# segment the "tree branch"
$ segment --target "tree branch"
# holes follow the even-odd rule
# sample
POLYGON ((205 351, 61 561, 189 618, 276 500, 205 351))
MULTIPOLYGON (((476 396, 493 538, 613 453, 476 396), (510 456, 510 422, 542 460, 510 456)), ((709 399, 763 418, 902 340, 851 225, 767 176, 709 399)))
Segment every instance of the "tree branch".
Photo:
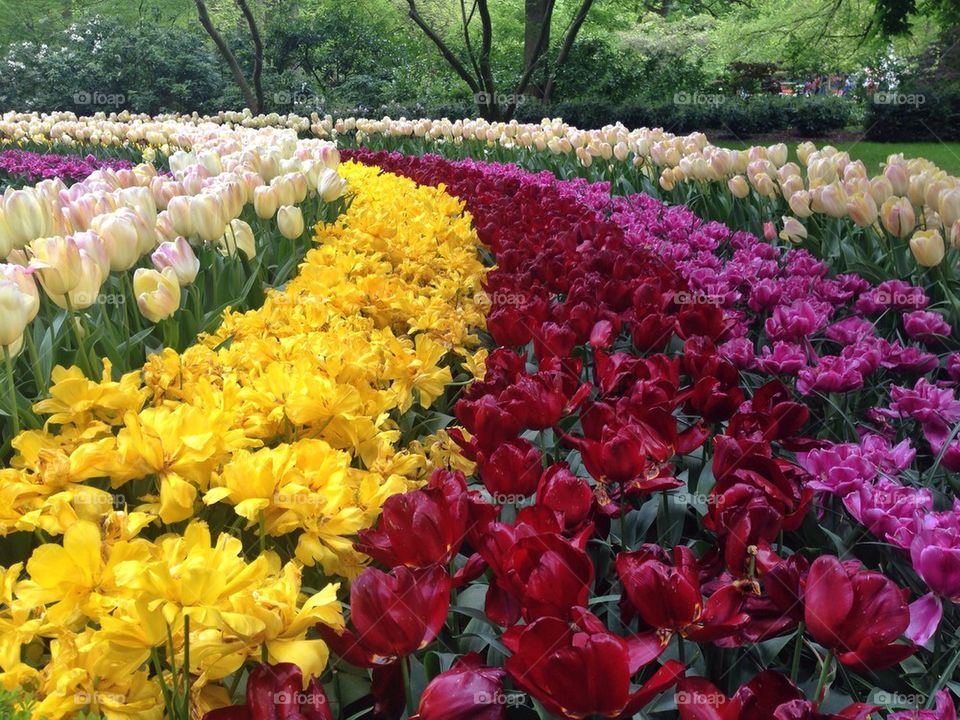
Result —
POLYGON ((259 114, 260 108, 257 97, 251 89, 234 55, 220 34, 214 26, 211 20, 204 0, 195 0, 200 23, 210 37, 229 66, 246 104, 254 114, 259 114))
POLYGON ((258 26, 255 18, 246 0, 235 0, 237 5, 241 11, 245 18, 249 28, 254 47, 254 62, 253 81, 255 94, 257 99, 258 107, 262 110, 264 106, 264 101, 262 85, 263 55, 263 46, 258 26))
POLYGON ((462 22, 464 38, 469 59, 476 75, 480 77, 480 69, 476 60, 470 37, 469 28, 473 15, 476 10, 477 4, 475 0, 469 16, 466 14, 465 0, 460 0, 462 22))
POLYGON ((544 92, 544 101, 549 103, 556 76, 556 71, 562 67, 567 59, 577 36, 593 4, 594 0, 583 0, 579 9, 565 36, 558 55, 553 67, 553 71, 548 79, 544 92))
POLYGON ((451 66, 457 74, 470 88, 475 95, 480 93, 481 88, 477 79, 473 78, 462 63, 439 36, 426 22, 420 15, 416 7, 415 0, 407 0, 409 17, 427 36, 436 46, 444 58, 451 66))

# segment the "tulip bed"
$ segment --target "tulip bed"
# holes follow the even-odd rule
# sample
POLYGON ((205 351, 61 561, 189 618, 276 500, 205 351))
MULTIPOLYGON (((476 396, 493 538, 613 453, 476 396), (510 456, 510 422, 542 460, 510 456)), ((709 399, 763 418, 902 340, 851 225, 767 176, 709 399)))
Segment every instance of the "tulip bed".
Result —
MULTIPOLYGON (((960 678, 960 348, 951 325, 950 276, 843 263, 821 245, 754 236, 752 215, 728 226, 702 220, 676 196, 668 204, 633 189, 656 189, 644 164, 592 166, 592 149, 579 147, 580 173, 423 155, 421 139, 404 139, 416 153, 337 151, 270 128, 213 127, 190 122, 102 122, 102 133, 135 141, 159 168, 101 171, 70 189, 46 185, 0 207, 3 220, 32 192, 68 201, 98 191, 97 181, 146 187, 166 204, 155 225, 174 232, 162 254, 174 268, 192 251, 202 283, 183 297, 136 357, 106 352, 125 332, 98 335, 110 320, 97 308, 57 308, 36 239, 15 251, 0 289, 12 296, 38 275, 44 292, 32 339, 50 334, 66 365, 37 376, 28 340, 3 345, 23 427, 10 435, 8 467, 1 470, 0 686, 27 691, 15 704, 32 720, 80 717, 230 720, 633 718, 697 720, 955 720, 960 678), (205 199, 193 209, 190 175, 209 187, 247 169, 250 183, 231 215, 256 231, 256 242, 204 228, 205 199), (270 228, 285 170, 306 175, 308 223, 285 244, 270 228), (223 308, 216 271, 242 300, 238 309, 223 308), (321 165, 347 186, 318 180, 321 165), (81 333, 55 334, 72 323, 81 333)), ((545 153, 501 139, 494 154, 542 168, 545 153)), ((63 119, 44 131, 82 138, 96 123, 63 119)), ((488 139, 441 147, 448 155, 491 154, 488 139)), ((828 152, 836 183, 853 188, 859 173, 828 152)), ((297 131, 324 136, 333 126, 293 117, 297 131)), ((98 286, 124 288, 120 270, 98 286)))
POLYGON ((48 398, 34 406, 45 426, 16 435, 10 467, 0 471, 2 551, 7 558, 0 615, 2 684, 32 690, 31 718, 55 720, 86 710, 108 718, 191 718, 232 701, 227 688, 241 687, 251 660, 291 664, 307 676, 322 672, 328 655, 314 625, 342 626, 336 580, 357 576, 363 560, 350 539, 373 521, 386 497, 412 488, 437 463, 446 466, 453 449, 438 431, 448 422, 446 388, 465 383, 482 359, 472 328, 483 326, 480 285, 485 270, 477 254, 477 239, 458 201, 440 191, 352 165, 342 169, 356 198, 337 223, 317 226, 318 247, 309 252, 296 278, 281 291, 270 290, 261 309, 227 313, 217 331, 179 354, 170 348, 151 357, 143 368, 113 381, 108 367, 101 382, 85 378, 79 368, 56 370, 48 398))

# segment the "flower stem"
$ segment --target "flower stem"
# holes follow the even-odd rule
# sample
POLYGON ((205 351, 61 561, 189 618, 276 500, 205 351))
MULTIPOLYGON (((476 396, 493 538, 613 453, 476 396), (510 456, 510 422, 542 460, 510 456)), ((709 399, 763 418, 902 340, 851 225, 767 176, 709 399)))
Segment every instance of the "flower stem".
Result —
POLYGON ((823 660, 815 694, 815 702, 819 705, 823 699, 822 694, 825 690, 825 685, 832 665, 834 654, 833 650, 830 650, 823 660))
POLYGON ((805 624, 802 620, 798 625, 796 635, 790 677, 793 682, 797 683, 798 676, 805 628, 805 624))
POLYGON ((416 710, 413 700, 412 689, 410 679, 410 674, 409 657, 403 657, 398 660, 401 664, 405 696, 408 717, 414 715, 416 710))
POLYGON ((15 384, 13 374, 13 365, 9 347, 4 344, 3 349, 6 383, 10 401, 11 415, 11 419, 13 430, 13 436, 16 437, 20 431, 20 423, 15 384))

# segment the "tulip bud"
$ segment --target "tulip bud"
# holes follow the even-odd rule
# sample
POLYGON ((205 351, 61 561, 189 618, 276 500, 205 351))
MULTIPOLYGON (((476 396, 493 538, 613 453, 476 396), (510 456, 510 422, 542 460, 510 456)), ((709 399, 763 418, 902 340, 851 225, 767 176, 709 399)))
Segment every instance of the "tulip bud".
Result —
POLYGON ((937 230, 922 230, 915 233, 910 241, 910 248, 918 264, 924 267, 935 267, 941 263, 945 255, 945 244, 943 238, 937 230))
POLYGON ((293 206, 284 206, 279 208, 277 215, 277 222, 280 232, 285 238, 293 240, 302 236, 304 232, 304 219, 300 208, 293 206))
POLYGON ((223 234, 226 223, 223 214, 223 208, 220 199, 217 195, 205 193, 191 198, 190 205, 190 217, 193 228, 197 237, 204 242, 214 242, 223 234))
POLYGON ((92 229, 103 241, 110 259, 110 269, 114 272, 125 272, 134 266, 140 257, 140 239, 134 219, 137 214, 127 208, 108 214, 99 216, 93 219, 92 229))
POLYGON ((8 280, 0 278, 0 347, 12 356, 18 354, 22 347, 22 338, 25 330, 30 321, 28 317, 32 306, 31 298, 22 291, 18 285, 8 280))
POLYGON ((336 200, 346 194, 347 190, 347 181, 341 177, 335 170, 329 169, 325 169, 323 173, 319 176, 317 191, 323 201, 328 203, 336 200))
POLYGON ((6 225, 10 231, 9 243, 11 240, 14 249, 20 248, 35 239, 49 235, 52 230, 52 205, 48 199, 32 188, 12 191, 8 189, 3 198, 3 213, 6 225))
POLYGON ((803 218, 810 217, 813 213, 811 206, 811 195, 809 191, 801 190, 789 196, 788 203, 791 209, 798 218, 803 218))
POLYGON ((788 149, 785 143, 778 143, 767 148, 767 156, 769 159, 775 166, 780 167, 784 165, 787 161, 788 155, 788 149))
POLYGON ((672 191, 676 184, 674 177, 674 172, 670 167, 663 170, 660 176, 659 183, 662 188, 667 191, 672 191))
POLYGON ((77 233, 72 236, 78 247, 82 253, 86 253, 90 258, 94 260, 100 273, 101 282, 105 282, 111 270, 111 263, 109 251, 102 238, 92 231, 85 231, 77 233))
POLYGON ((835 218, 843 218, 847 213, 847 196, 843 186, 835 182, 820 188, 819 194, 819 201, 823 212, 835 218))
POLYGON ((62 295, 48 292, 50 299, 59 307, 66 310, 85 310, 97 302, 103 282, 104 276, 97 259, 82 249, 79 253, 79 283, 67 294, 62 295))
POLYGON ((872 178, 869 182, 870 187, 869 190, 876 204, 881 205, 894 195, 892 185, 888 179, 884 176, 879 176, 872 178))
POLYGON ((27 311, 27 325, 38 315, 40 304, 39 292, 36 283, 28 269, 20 265, 12 264, 0 264, 0 281, 8 281, 17 286, 21 293, 29 299, 27 311))
POLYGON ((955 188, 944 190, 940 193, 938 210, 945 227, 952 228, 955 223, 960 219, 960 186, 955 188))
POLYGON ((775 226, 773 222, 765 222, 763 225, 763 231, 764 239, 770 242, 774 240, 777 236, 775 226))
POLYGON ((737 175, 729 179, 727 184, 730 191, 737 199, 744 199, 750 194, 750 188, 746 178, 742 175, 737 175))
POLYGON ((893 156, 891 157, 886 165, 883 174, 891 183, 894 193, 901 195, 905 195, 908 190, 910 182, 908 169, 901 157, 899 161, 888 162, 893 156))
POLYGON ((797 219, 793 217, 783 217, 783 228, 779 235, 782 240, 799 243, 807 238, 807 231, 804 225, 797 219))
POLYGON ((179 195, 171 198, 168 203, 166 211, 169 225, 174 234, 189 237, 194 236, 194 230, 190 211, 191 205, 191 197, 184 195, 179 195))
POLYGON ((808 160, 811 154, 817 151, 816 145, 813 143, 808 141, 798 144, 796 151, 797 157, 800 163, 804 165, 808 165, 808 160))
POLYGON ((228 225, 224 234, 217 242, 217 247, 224 254, 233 255, 237 249, 248 259, 255 259, 257 252, 255 239, 252 229, 248 223, 239 219, 234 219, 228 225))
POLYGON ((55 295, 65 295, 74 289, 81 281, 81 261, 79 248, 73 238, 51 237, 37 239, 30 243, 29 248, 32 255, 29 267, 36 271, 41 283, 48 294, 55 295))
POLYGON ((876 222, 878 215, 878 210, 872 196, 861 192, 854 195, 848 199, 847 206, 848 213, 852 220, 860 227, 868 227, 872 225, 876 222))
POLYGON ((143 316, 151 322, 156 323, 174 315, 179 307, 181 296, 181 290, 175 271, 170 267, 166 267, 162 271, 140 268, 134 273, 133 288, 139 308, 143 316))
POLYGON ((181 236, 174 241, 161 243, 151 256, 154 267, 160 272, 167 267, 172 268, 181 287, 186 287, 194 281, 199 271, 200 265, 199 261, 186 239, 181 236))
POLYGON ((912 233, 916 225, 916 215, 913 205, 908 198, 893 196, 884 202, 881 208, 880 215, 881 221, 885 229, 892 235, 899 238, 906 238, 912 233))
POLYGON ((257 215, 260 219, 265 219, 272 218, 276 213, 279 205, 277 194, 273 186, 261 186, 254 189, 254 208, 257 215))

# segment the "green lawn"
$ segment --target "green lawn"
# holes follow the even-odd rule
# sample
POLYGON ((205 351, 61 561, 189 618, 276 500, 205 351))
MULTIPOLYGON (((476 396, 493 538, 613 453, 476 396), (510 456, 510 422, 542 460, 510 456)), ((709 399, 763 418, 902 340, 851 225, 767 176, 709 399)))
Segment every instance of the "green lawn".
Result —
MULTIPOLYGON (((922 157, 930 160, 953 176, 960 176, 960 142, 949 142, 945 143, 927 142, 880 143, 861 141, 836 141, 812 139, 818 147, 828 144, 849 152, 852 158, 862 160, 871 172, 879 172, 888 155, 894 153, 903 153, 906 158, 922 157)), ((743 149, 759 143, 730 140, 718 140, 717 145, 734 149, 743 149)), ((796 160, 795 155, 796 141, 789 142, 791 160, 796 160)))

